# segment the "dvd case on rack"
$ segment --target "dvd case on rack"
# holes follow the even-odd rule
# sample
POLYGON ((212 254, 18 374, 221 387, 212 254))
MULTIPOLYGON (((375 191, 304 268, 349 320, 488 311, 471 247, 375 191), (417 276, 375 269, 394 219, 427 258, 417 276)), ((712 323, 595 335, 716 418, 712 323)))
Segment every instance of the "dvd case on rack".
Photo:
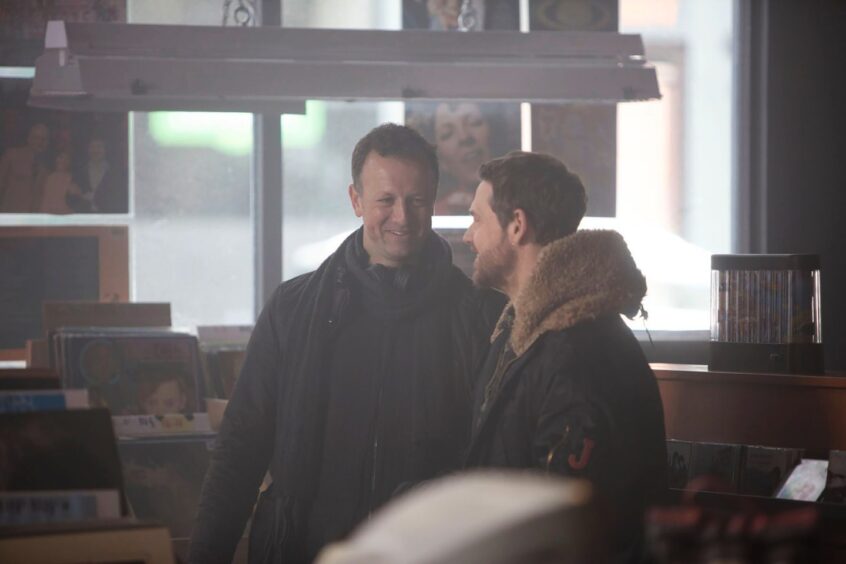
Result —
POLYGON ((802 449, 765 447, 761 446, 744 446, 743 459, 739 488, 740 493, 745 494, 763 496, 773 496, 794 467, 800 462, 802 455, 802 449))
POLYGON ((693 458, 690 475, 690 479, 699 478, 708 482, 704 486, 706 490, 736 492, 738 488, 741 459, 742 446, 734 444, 714 443, 693 443, 693 458))
POLYGON ((668 487, 676 489, 684 489, 690 478, 691 465, 693 450, 693 442, 669 439, 666 442, 668 465, 668 487))

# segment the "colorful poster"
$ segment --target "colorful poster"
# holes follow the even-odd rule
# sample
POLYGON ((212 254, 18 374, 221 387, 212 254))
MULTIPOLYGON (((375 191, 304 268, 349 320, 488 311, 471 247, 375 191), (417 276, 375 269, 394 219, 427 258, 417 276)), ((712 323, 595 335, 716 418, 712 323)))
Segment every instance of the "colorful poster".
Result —
POLYGON ((126 0, 4 0, 0 5, 0 36, 7 40, 33 39, 43 41, 47 21, 60 20, 71 22, 126 22, 126 0))
MULTIPOLYGON (((564 162, 567 167, 581 178, 588 196, 587 216, 613 217, 616 213, 616 179, 617 125, 615 104, 603 104, 568 103, 554 105, 532 104, 532 151, 551 154, 564 162)), ((530 30, 535 31, 618 31, 618 9, 617 0, 530 0, 530 30)))
POLYGON ((0 107, 0 213, 27 213, 72 214, 77 213, 128 214, 128 122, 126 113, 67 112, 32 108, 26 105, 31 80, 9 79, 0 82, 0 94, 3 101, 0 107))
MULTIPOLYGON (((440 166, 440 182, 434 210, 435 215, 467 215, 479 180, 478 169, 484 162, 521 148, 520 117, 519 104, 464 101, 406 103, 405 123, 416 129, 436 148, 440 166)), ((435 31, 456 31, 462 18, 460 0, 427 1, 403 0, 403 24, 405 29, 429 29, 435 31)), ((469 3, 463 22, 472 24, 472 32, 483 32, 490 29, 519 30, 519 11, 517 2, 475 0, 469 3)))

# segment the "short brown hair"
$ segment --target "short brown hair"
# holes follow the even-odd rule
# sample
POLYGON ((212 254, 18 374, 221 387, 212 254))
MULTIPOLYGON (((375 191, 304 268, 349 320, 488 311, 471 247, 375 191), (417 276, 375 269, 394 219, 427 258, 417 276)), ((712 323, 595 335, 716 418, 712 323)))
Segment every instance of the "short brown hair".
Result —
POLYGON ((573 173, 558 159, 546 154, 514 151, 485 163, 480 168, 479 175, 482 180, 491 183, 493 191, 490 204, 503 228, 511 222, 515 209, 523 209, 534 231, 536 242, 543 245, 575 232, 586 211, 587 198, 584 187, 579 177, 573 173))
POLYGON ((365 162, 370 153, 374 151, 382 157, 395 157, 409 160, 415 163, 428 173, 433 189, 433 196, 436 194, 439 180, 439 171, 438 162, 434 147, 430 144, 416 131, 409 127, 392 123, 385 123, 373 129, 357 142, 352 155, 351 169, 353 183, 357 191, 361 194, 360 176, 365 162))

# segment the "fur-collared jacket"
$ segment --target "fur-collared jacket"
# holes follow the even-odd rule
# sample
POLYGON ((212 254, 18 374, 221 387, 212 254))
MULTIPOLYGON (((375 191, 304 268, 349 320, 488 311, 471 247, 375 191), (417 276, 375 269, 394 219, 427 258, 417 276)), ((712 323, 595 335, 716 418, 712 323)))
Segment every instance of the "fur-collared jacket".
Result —
POLYGON ((663 411, 655 378, 635 337, 621 319, 620 313, 632 317, 639 311, 647 286, 622 237, 617 232, 583 230, 548 244, 542 251, 531 279, 513 302, 507 305, 492 336, 492 346, 481 375, 476 399, 473 436, 467 459, 467 466, 535 468, 591 480, 600 499, 611 512, 613 550, 616 561, 637 561, 642 547, 642 512, 666 491, 666 457, 663 411))

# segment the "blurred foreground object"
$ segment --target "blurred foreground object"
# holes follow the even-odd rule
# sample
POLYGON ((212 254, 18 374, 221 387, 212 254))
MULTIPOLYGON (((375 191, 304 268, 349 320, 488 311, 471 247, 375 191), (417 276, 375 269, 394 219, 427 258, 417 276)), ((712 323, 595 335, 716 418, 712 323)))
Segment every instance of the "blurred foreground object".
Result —
POLYGON ((395 500, 355 531, 348 541, 327 546, 318 558, 317 564, 389 564, 558 564, 574 562, 606 562, 600 538, 597 514, 593 505, 590 485, 586 482, 553 477, 531 472, 503 472, 499 471, 460 474, 430 482, 395 500))

